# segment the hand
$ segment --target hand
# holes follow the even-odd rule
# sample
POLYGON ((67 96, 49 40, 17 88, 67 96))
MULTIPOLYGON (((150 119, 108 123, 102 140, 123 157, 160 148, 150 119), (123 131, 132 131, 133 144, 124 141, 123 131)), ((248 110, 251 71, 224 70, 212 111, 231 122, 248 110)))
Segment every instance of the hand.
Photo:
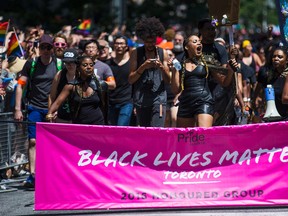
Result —
POLYGON ((235 60, 237 59, 230 59, 228 62, 228 64, 234 72, 237 72, 239 70, 239 66, 237 61, 235 60))
POLYGON ((0 96, 5 96, 6 94, 6 92, 4 88, 2 87, 0 87, 0 96))
POLYGON ((173 65, 173 61, 172 63, 173 59, 168 59, 167 62, 168 67, 171 72, 175 72, 176 70, 174 66, 173 65))
POLYGON ((146 69, 148 69, 157 67, 157 62, 159 62, 159 60, 157 59, 148 59, 144 62, 145 68, 146 69))
POLYGON ((14 119, 17 121, 23 121, 23 114, 21 110, 15 110, 14 115, 14 119))
POLYGON ((56 120, 57 116, 57 112, 53 114, 47 114, 46 116, 46 120, 50 122, 51 123, 52 123, 56 120))

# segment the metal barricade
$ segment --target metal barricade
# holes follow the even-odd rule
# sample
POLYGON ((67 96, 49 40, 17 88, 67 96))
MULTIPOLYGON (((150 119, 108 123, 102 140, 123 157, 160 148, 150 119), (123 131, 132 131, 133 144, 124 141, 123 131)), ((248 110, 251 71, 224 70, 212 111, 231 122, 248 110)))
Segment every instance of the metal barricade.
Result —
POLYGON ((17 166, 28 163, 27 151, 28 145, 27 124, 15 123, 13 119, 13 112, 7 113, 0 113, 0 170, 9 168, 17 166))

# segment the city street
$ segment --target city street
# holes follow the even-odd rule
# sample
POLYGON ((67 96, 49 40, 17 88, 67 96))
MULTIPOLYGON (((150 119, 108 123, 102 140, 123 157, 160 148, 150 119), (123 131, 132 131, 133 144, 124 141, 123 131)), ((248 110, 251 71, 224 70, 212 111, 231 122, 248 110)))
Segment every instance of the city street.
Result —
MULTIPOLYGON (((155 215, 159 216, 176 216, 174 215, 183 216, 242 216, 288 216, 288 207, 268 208, 230 208, 222 209, 224 208, 208 209, 165 209, 161 210, 157 209, 141 210, 99 210, 55 211, 34 211, 34 191, 23 188, 22 182, 27 176, 23 176, 16 179, 12 179, 7 185, 5 183, 6 190, 0 190, 0 201, 1 205, 0 210, 0 216, 13 216, 44 215, 92 215, 103 216, 105 215, 114 216, 118 215, 123 216, 128 216, 137 215, 141 216, 146 215, 151 216, 155 215)), ((2 188, 4 184, 1 183, 2 188)))

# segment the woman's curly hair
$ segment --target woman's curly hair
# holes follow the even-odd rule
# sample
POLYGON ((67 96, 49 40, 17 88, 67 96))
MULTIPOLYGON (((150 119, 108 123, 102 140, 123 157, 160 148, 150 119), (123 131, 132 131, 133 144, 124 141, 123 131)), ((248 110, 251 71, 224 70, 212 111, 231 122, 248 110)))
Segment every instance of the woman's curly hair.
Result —
POLYGON ((165 29, 163 25, 158 18, 152 17, 148 18, 143 18, 139 21, 137 23, 135 28, 136 36, 144 40, 151 37, 159 37, 163 35, 165 31, 165 29))

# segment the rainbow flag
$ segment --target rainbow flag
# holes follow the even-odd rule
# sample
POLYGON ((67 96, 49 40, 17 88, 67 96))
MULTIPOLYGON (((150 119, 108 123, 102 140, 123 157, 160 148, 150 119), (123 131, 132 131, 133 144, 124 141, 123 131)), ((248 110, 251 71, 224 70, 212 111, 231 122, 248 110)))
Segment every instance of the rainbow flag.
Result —
POLYGON ((15 32, 13 32, 10 38, 10 40, 8 44, 7 52, 7 56, 12 56, 10 55, 21 57, 23 56, 23 51, 21 46, 18 40, 17 36, 15 32))
POLYGON ((87 20, 83 20, 79 25, 77 28, 77 32, 81 34, 88 35, 86 34, 90 34, 91 26, 91 20, 89 19, 85 19, 87 20))
POLYGON ((9 26, 9 22, 3 22, 5 23, 0 23, 0 46, 5 46, 5 42, 6 34, 8 30, 9 26))

